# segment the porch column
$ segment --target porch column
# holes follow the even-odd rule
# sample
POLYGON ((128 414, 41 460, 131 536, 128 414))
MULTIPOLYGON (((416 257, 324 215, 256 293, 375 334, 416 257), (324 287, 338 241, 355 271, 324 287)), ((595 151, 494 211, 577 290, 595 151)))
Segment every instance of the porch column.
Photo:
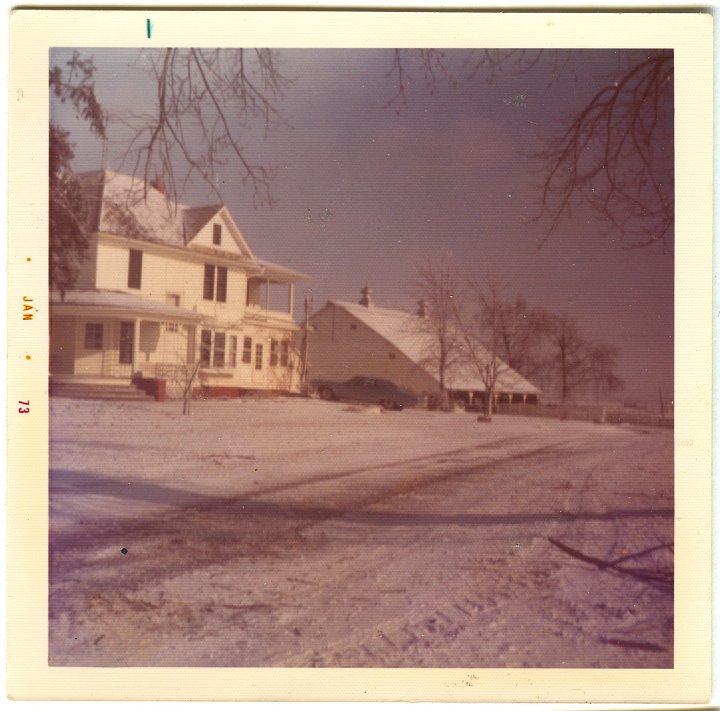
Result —
POLYGON ((139 358, 140 351, 139 347, 140 345, 140 319, 136 318, 133 322, 133 341, 132 364, 133 373, 139 371, 140 357, 139 358))

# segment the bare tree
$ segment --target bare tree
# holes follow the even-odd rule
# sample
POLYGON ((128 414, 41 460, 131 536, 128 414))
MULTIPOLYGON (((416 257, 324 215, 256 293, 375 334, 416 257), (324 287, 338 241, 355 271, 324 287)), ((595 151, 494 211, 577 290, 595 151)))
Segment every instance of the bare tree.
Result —
MULTIPOLYGON (((575 208, 583 206, 590 209, 605 225, 607 234, 628 247, 646 246, 658 242, 666 242, 674 227, 674 184, 673 161, 674 56, 672 50, 625 50, 615 53, 618 66, 611 72, 598 78, 603 85, 588 101, 571 111, 556 133, 540 136, 545 148, 532 156, 540 166, 539 207, 537 218, 546 224, 544 243, 575 208)), ((420 71, 432 92, 444 76, 453 84, 480 79, 492 84, 503 74, 523 74, 542 70, 548 78, 548 87, 563 77, 578 79, 588 71, 583 66, 584 53, 578 50, 508 49, 468 50, 460 70, 449 66, 450 61, 443 52, 423 50, 395 50, 390 74, 396 78, 397 89, 389 104, 398 108, 407 103, 406 90, 420 71)))
POLYGON ((428 259, 424 262, 416 265, 416 277, 413 290, 418 299, 424 302, 424 317, 419 319, 413 326, 425 337, 426 353, 421 364, 437 372, 441 399, 441 408, 448 409, 447 376, 450 369, 460 360, 462 347, 462 338, 456 326, 456 315, 460 307, 462 282, 459 269, 450 255, 446 255, 428 259))
POLYGON ((550 345, 549 364, 558 375, 560 383, 560 395, 563 403, 573 394, 584 391, 592 390, 596 397, 621 390, 623 386, 622 380, 616 375, 617 360, 620 352, 617 347, 590 341, 583 336, 575 319, 564 315, 557 315, 551 319, 549 341, 550 345))
POLYGON ((531 381, 542 379, 546 367, 547 349, 546 343, 551 315, 542 308, 530 306, 522 295, 517 294, 512 301, 504 301, 499 306, 500 350, 502 359, 512 368, 531 381))
POLYGON ((498 378, 508 367, 501 359, 500 354, 502 343, 502 314, 504 307, 503 296, 504 284, 495 276, 489 274, 484 283, 474 280, 469 281, 469 317, 459 308, 455 306, 454 313, 455 319, 464 344, 464 359, 478 376, 484 385, 485 395, 486 415, 489 420, 492 416, 492 412, 498 378))
POLYGON ((551 357, 554 368, 558 373, 560 381, 560 393, 561 401, 565 402, 572 393, 587 383, 588 375, 587 342, 580 333, 576 319, 563 315, 552 317, 549 340, 551 349, 551 357))
POLYGON ((625 383, 616 375, 617 363, 620 352, 620 348, 599 343, 591 343, 588 348, 588 361, 590 385, 596 398, 623 390, 625 383))
POLYGON ((188 363, 184 364, 176 371, 182 391, 183 403, 183 415, 190 415, 191 411, 192 389, 197 377, 198 372, 201 366, 201 360, 199 359, 192 363, 188 363))

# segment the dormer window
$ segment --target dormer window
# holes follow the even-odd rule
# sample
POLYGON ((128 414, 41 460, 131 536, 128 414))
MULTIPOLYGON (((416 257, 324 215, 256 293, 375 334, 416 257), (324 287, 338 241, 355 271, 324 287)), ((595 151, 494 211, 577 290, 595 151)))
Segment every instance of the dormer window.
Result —
POLYGON ((220 245, 222 236, 222 225, 215 223, 213 226, 213 245, 220 245))

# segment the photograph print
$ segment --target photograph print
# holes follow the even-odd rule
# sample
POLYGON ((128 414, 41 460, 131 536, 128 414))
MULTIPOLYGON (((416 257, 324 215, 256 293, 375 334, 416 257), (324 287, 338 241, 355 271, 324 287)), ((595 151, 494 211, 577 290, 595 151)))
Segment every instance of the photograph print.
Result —
POLYGON ((49 52, 50 439, 49 444, 49 665, 53 667, 674 668, 674 53, 672 49, 417 49, 117 48, 57 46, 49 52))

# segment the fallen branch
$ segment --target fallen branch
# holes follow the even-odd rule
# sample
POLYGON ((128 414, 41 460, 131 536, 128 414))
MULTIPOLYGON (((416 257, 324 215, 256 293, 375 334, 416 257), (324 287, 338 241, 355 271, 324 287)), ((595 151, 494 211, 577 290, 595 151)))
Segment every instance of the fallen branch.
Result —
MULTIPOLYGON (((652 582, 656 582, 668 585, 672 584, 673 580, 673 573, 661 571, 650 571, 643 569, 622 567, 618 565, 618 561, 627 560, 640 554, 633 556, 629 556, 613 561, 609 561, 590 556, 570 547, 565 544, 550 537, 548 537, 549 542, 567 554, 578 559, 591 564, 602 570, 609 569, 646 581, 652 582)), ((649 551, 644 551, 641 553, 646 553, 649 551)))
POLYGON ((616 565, 621 562, 632 559, 641 557, 649 554, 658 550, 667 548, 673 551, 673 545, 669 543, 663 543, 658 545, 650 547, 636 553, 621 557, 612 561, 612 565, 616 565))
POLYGON ((600 641, 604 643, 627 648, 661 652, 668 651, 665 647, 652 643, 639 641, 618 639, 601 637, 600 641))

